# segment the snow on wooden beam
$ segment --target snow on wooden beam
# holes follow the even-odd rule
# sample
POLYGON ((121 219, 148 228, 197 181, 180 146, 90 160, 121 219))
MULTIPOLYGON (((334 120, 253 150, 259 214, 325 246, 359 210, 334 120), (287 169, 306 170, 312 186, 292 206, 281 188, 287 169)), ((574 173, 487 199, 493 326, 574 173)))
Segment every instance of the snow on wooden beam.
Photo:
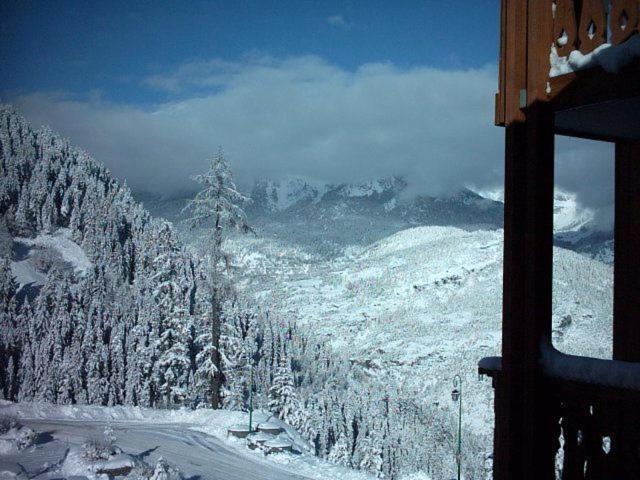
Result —
POLYGON ((583 383, 595 386, 627 390, 640 391, 640 364, 632 362, 608 360, 571 355, 560 352, 548 343, 543 343, 541 350, 542 355, 540 361, 544 375, 549 378, 583 383))

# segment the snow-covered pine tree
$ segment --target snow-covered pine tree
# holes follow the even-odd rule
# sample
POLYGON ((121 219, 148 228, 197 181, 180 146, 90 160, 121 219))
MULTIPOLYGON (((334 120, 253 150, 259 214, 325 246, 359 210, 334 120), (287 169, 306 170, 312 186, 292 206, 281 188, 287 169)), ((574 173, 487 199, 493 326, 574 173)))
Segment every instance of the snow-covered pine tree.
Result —
POLYGON ((292 423, 298 413, 300 406, 296 393, 293 376, 291 371, 290 362, 283 348, 280 354, 280 362, 274 376, 272 385, 269 391, 269 409, 285 422, 292 423))
POLYGON ((229 258, 222 247, 225 231, 230 228, 245 232, 250 231, 246 215, 242 207, 249 199, 239 192, 235 184, 230 166, 221 149, 210 160, 210 167, 206 173, 195 176, 194 180, 203 187, 184 209, 191 214, 188 220, 191 228, 204 227, 210 230, 205 242, 210 310, 209 314, 210 336, 210 349, 211 360, 207 371, 211 375, 209 393, 211 408, 219 408, 222 373, 220 349, 221 322, 224 297, 229 288, 225 274, 229 266, 229 258))
POLYGON ((382 451, 380 447, 377 443, 371 436, 367 435, 362 440, 360 445, 361 457, 358 466, 361 469, 375 474, 379 478, 384 478, 383 467, 382 451))
POLYGON ((173 278, 179 277, 176 272, 180 264, 178 252, 170 252, 156 258, 155 265, 157 273, 154 278, 159 282, 153 294, 158 303, 159 312, 162 312, 159 325, 159 336, 156 343, 156 350, 159 357, 157 364, 158 374, 158 383, 164 399, 164 405, 168 407, 178 404, 182 404, 187 397, 190 372, 190 363, 188 346, 189 342, 189 327, 191 320, 187 311, 183 308, 182 291, 173 278))
POLYGON ((334 463, 345 466, 350 466, 351 453, 344 435, 340 435, 336 443, 331 450, 329 455, 328 460, 334 463))
POLYGON ((241 410, 245 408, 245 397, 248 392, 250 379, 251 353, 245 347, 243 336, 243 327, 244 313, 237 308, 231 308, 224 316, 222 320, 220 346, 222 372, 224 381, 221 390, 221 402, 226 409, 241 410))
POLYGON ((12 252, 12 248, 13 240, 7 224, 7 220, 5 215, 0 216, 0 258, 4 258, 6 259, 11 258, 12 252))
POLYGON ((13 399, 15 383, 15 371, 17 366, 16 362, 20 356, 18 350, 20 342, 19 335, 21 334, 17 331, 15 298, 17 286, 12 275, 9 258, 0 258, 0 331, 5 332, 0 338, 0 394, 2 398, 13 399))
POLYGON ((167 326, 161 334, 159 349, 162 353, 158 361, 158 366, 161 373, 160 382, 160 389, 165 398, 165 405, 169 407, 175 405, 183 404, 188 395, 188 390, 190 375, 188 349, 185 341, 188 337, 188 331, 184 324, 186 317, 184 311, 177 309, 169 314, 167 326))

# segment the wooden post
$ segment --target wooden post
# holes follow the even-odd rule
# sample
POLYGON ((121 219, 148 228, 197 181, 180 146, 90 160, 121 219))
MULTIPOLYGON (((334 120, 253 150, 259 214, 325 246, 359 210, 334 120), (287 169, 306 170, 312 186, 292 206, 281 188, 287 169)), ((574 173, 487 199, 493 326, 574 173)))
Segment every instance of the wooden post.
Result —
MULTIPOLYGON (((616 143, 615 158, 615 241, 614 266, 613 356, 615 360, 640 362, 640 254, 638 250, 640 246, 640 142, 625 142, 621 141, 616 143)), ((612 455, 616 478, 640 478, 640 466, 638 460, 638 453, 640 446, 640 433, 638 429, 640 415, 633 404, 625 404, 619 410, 612 440, 613 444, 612 455)))
POLYGON ((615 153, 615 231, 614 277, 613 357, 617 360, 640 362, 640 142, 617 142, 615 153))
POLYGON ((505 217, 504 243, 502 371, 496 382, 495 402, 496 420, 494 438, 494 480, 550 480, 554 478, 553 432, 552 417, 545 395, 539 368, 541 342, 550 341, 551 325, 554 141, 554 117, 544 102, 548 67, 541 66, 548 57, 553 34, 551 18, 550 6, 543 2, 529 2, 525 0, 503 0, 503 39, 501 57, 504 64, 503 90, 505 130, 505 217), (531 48, 531 39, 544 39, 545 50, 531 48))
POLYGON ((554 458, 551 439, 552 417, 539 370, 540 345, 550 340, 551 325, 554 148, 553 116, 543 103, 537 103, 526 110, 525 120, 511 123, 506 129, 505 174, 505 230, 503 296, 502 378, 496 393, 496 440, 494 456, 494 480, 514 479, 545 480, 554 478, 554 458))

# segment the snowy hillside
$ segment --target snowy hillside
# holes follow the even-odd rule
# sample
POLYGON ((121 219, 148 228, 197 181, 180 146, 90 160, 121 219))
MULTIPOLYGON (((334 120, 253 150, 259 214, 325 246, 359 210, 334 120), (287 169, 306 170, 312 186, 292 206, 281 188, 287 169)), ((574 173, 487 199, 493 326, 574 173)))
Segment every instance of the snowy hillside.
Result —
MULTIPOLYGON (((353 247, 340 257, 315 263, 301 252, 289 251, 275 264, 271 252, 261 256, 258 249, 267 247, 261 240, 248 240, 235 246, 239 253, 251 250, 251 254, 239 255, 249 270, 266 272, 274 268, 274 275, 246 278, 244 288, 262 299, 269 299, 305 325, 324 335, 338 351, 347 352, 353 363, 369 375, 411 386, 422 393, 425 403, 439 403, 444 410, 451 408, 449 395, 451 376, 460 372, 465 380, 467 426, 486 436, 491 432, 491 404, 493 393, 489 384, 477 381, 476 364, 480 357, 499 354, 501 317, 502 231, 468 231, 450 227, 421 227, 403 231, 367 247, 353 247)), ((554 340, 560 350, 600 357, 608 357, 611 334, 612 271, 610 266, 557 247, 554 251, 555 276, 554 289, 554 340)))

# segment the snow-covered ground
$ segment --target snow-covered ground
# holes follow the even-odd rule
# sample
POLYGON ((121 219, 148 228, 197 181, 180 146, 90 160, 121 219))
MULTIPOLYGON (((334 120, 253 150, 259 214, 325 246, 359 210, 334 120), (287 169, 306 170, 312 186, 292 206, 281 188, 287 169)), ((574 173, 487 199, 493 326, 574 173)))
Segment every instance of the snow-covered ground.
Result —
MULTIPOLYGON (((269 302, 313 331, 325 336, 338 351, 348 354, 354 364, 373 376, 384 378, 386 382, 409 386, 427 402, 448 410, 452 408, 450 394, 453 374, 460 373, 464 379, 466 427, 482 435, 491 435, 493 392, 489 383, 478 381, 477 362, 482 357, 500 354, 502 292, 502 231, 468 231, 451 227, 419 227, 399 232, 370 246, 347 248, 341 257, 321 260, 293 248, 284 248, 281 256, 274 257, 272 250, 277 247, 263 239, 244 238, 233 246, 247 272, 262 272, 257 277, 244 279, 243 288, 264 302, 269 302)), ((610 266, 557 247, 554 251, 554 341, 561 351, 601 357, 610 357, 612 298, 612 270, 610 266)))
MULTIPOLYGON (((238 480, 256 479, 261 480, 328 479, 363 480, 371 477, 363 473, 337 466, 318 459, 307 452, 300 454, 282 453, 265 456, 258 451, 249 450, 243 440, 227 437, 227 428, 247 422, 247 413, 218 410, 154 410, 129 407, 59 406, 35 403, 22 403, 14 404, 5 402, 0 407, 0 417, 13 417, 21 424, 41 434, 35 445, 20 451, 10 448, 0 449, 0 478, 24 478, 47 479, 76 476, 95 477, 96 465, 83 457, 83 444, 102 435, 106 427, 110 426, 116 439, 115 444, 123 451, 112 460, 112 465, 123 465, 141 462, 154 465, 161 456, 187 479, 238 480)), ((256 422, 267 420, 267 414, 256 412, 256 422)), ((295 436, 297 446, 304 447, 300 438, 295 436)), ((4 437, 0 436, 1 447, 4 437)))

